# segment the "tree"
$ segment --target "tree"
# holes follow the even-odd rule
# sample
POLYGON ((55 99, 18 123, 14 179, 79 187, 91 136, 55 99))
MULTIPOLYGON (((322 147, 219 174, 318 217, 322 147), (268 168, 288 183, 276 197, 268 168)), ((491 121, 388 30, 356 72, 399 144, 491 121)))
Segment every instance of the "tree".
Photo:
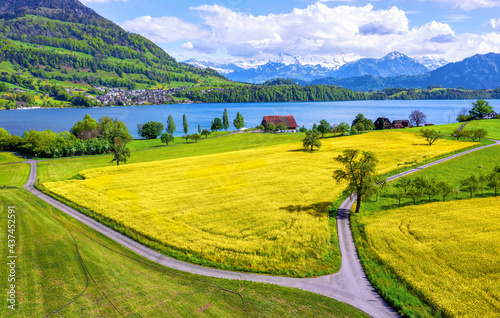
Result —
POLYGON ((474 118, 478 118, 482 119, 483 118, 487 115, 493 110, 493 106, 490 106, 488 101, 481 100, 477 100, 477 101, 472 103, 473 107, 470 111, 469 109, 469 114, 474 118))
POLYGON ((106 140, 108 140, 110 144, 114 144, 114 140, 116 137, 120 137, 123 143, 126 144, 130 143, 132 140, 132 136, 129 134, 127 126, 122 122, 114 118, 114 120, 107 116, 104 116, 99 119, 99 127, 100 133, 99 138, 106 140))
POLYGON ((497 193, 500 187, 500 166, 496 166, 493 171, 493 172, 488 175, 487 178, 487 182, 488 180, 487 186, 493 190, 495 194, 496 197, 497 195, 497 193))
POLYGON ((183 131, 185 135, 187 134, 188 130, 188 124, 186 115, 184 113, 183 118, 183 131))
POLYGON ((299 128, 299 132, 303 132, 301 133, 307 132, 307 128, 304 127, 306 126, 303 126, 299 128))
POLYGON ((169 142, 173 142, 174 140, 174 136, 171 134, 167 132, 164 132, 161 136, 161 141, 165 143, 166 143, 167 147, 169 143, 169 142))
POLYGON ((472 198, 473 194, 477 192, 479 190, 478 181, 478 180, 475 175, 472 175, 466 178, 461 181, 461 188, 470 193, 470 198, 472 198))
POLYGON ((479 129, 471 129, 464 132, 466 136, 467 136, 473 140, 474 143, 477 138, 480 142, 481 138, 487 137, 485 136, 489 133, 482 128, 477 128, 479 129))
POLYGON ((445 201, 445 197, 453 193, 454 189, 453 188, 448 182, 444 181, 441 181, 437 183, 436 186, 439 190, 439 194, 442 196, 443 200, 444 203, 445 201))
POLYGON ((223 128, 223 124, 221 119, 219 118, 214 118, 213 122, 212 120, 211 130, 214 131, 222 130, 223 128))
POLYGON ((245 125, 243 116, 238 112, 237 111, 237 115, 233 122, 233 124, 236 129, 240 129, 244 127, 245 125))
POLYGON ((86 140, 96 138, 100 135, 99 124, 95 119, 91 118, 91 115, 86 114, 83 119, 83 120, 76 123, 74 125, 71 129, 70 132, 74 135, 79 139, 86 140))
POLYGON ((154 139, 158 138, 161 134, 164 128, 164 126, 162 123, 154 121, 150 121, 143 125, 140 132, 140 136, 143 138, 150 139, 154 139))
POLYGON ((319 139, 319 133, 317 130, 313 129, 312 130, 308 130, 304 139, 303 140, 303 147, 306 149, 310 148, 311 153, 313 151, 313 147, 315 147, 319 149, 322 145, 320 140, 319 139))
POLYGON ((437 184, 435 180, 433 179, 429 180, 425 180, 424 188, 422 189, 424 194, 428 197, 429 201, 428 202, 430 203, 432 198, 440 193, 440 189, 437 186, 437 184))
POLYGON ((370 190, 374 185, 375 174, 376 172, 376 167, 378 160, 372 152, 366 151, 361 152, 359 149, 345 149, 343 153, 334 159, 338 162, 343 165, 343 169, 335 170, 332 177, 338 182, 348 181, 347 187, 345 191, 350 193, 354 192, 357 198, 356 213, 359 213, 362 199, 370 190))
POLYGON ((320 122, 320 124, 318 126, 318 130, 321 134, 321 138, 324 138, 324 134, 329 133, 331 129, 331 127, 329 123, 324 119, 323 118, 320 122))
POLYGON ((229 127, 230 126, 229 121, 228 115, 227 108, 225 108, 223 114, 222 120, 224 129, 225 130, 227 131, 229 127))
POLYGON ((189 135, 185 135, 180 138, 186 139, 185 140, 187 145, 189 139, 191 139, 191 136, 189 135))
POLYGON ((351 126, 355 126, 357 131, 360 131, 373 130, 375 127, 372 121, 372 120, 365 118, 365 116, 363 114, 359 113, 355 118, 353 121, 351 126))
POLYGON ((399 178, 396 183, 395 186, 405 193, 405 196, 411 186, 412 182, 408 177, 404 176, 400 178, 399 178))
POLYGON ((140 137, 141 136, 142 126, 144 126, 140 123, 138 123, 137 126, 137 133, 140 137))
POLYGON ((201 134, 202 130, 200 124, 198 124, 198 133, 201 134))
POLYGON ((174 122, 173 118, 170 114, 167 120, 167 125, 166 129, 167 133, 171 134, 172 135, 174 134, 176 130, 176 126, 174 122))
POLYGON ((276 127, 277 130, 279 131, 283 131, 287 130, 287 126, 283 123, 279 123, 276 127))
POLYGON ((210 130, 206 129, 202 129, 204 130, 201 132, 201 135, 206 136, 207 139, 209 134, 210 135, 211 134, 210 130))
POLYGON ((199 134, 192 134, 194 135, 190 135, 190 139, 195 140, 196 143, 201 137, 201 135, 199 134))
POLYGON ((434 144, 437 140, 443 137, 443 133, 442 135, 441 131, 437 131, 429 129, 421 129, 421 132, 423 136, 429 145, 430 145, 434 144))
POLYGON ((466 137, 466 132, 464 130, 454 129, 452 133, 452 136, 457 138, 457 140, 460 140, 460 138, 466 137))
POLYGON ((273 132, 276 130, 276 125, 272 123, 271 123, 266 126, 266 130, 273 132))
POLYGON ((127 160, 130 156, 130 150, 126 144, 126 142, 120 137, 115 137, 113 141, 113 149, 114 147, 112 159, 111 163, 116 161, 117 165, 119 165, 121 161, 122 162, 126 163, 127 160))
POLYGON ((343 135, 348 133, 350 130, 350 128, 348 124, 344 122, 342 122, 336 127, 339 133, 343 135))
POLYGON ((426 122, 426 115, 422 112, 419 110, 415 110, 411 112, 409 116, 409 120, 412 125, 415 126, 419 127, 421 123, 422 124, 425 124, 426 122))

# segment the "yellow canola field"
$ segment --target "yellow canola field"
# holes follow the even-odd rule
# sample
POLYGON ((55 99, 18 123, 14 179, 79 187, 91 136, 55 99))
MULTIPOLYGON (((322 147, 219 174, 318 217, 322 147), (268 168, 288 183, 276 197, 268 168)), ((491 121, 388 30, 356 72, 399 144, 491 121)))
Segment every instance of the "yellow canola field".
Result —
POLYGON ((376 214, 362 218, 361 223, 366 224, 365 231, 369 245, 382 261, 387 264, 404 280, 433 304, 447 313, 450 317, 496 317, 500 311, 500 198, 493 198, 466 200, 407 207, 376 214))
POLYGON ((286 275, 307 276, 337 271, 340 265, 335 226, 330 226, 328 212, 331 203, 343 190, 343 185, 336 185, 332 177, 333 170, 340 167, 332 160, 345 148, 356 148, 374 151, 380 160, 379 172, 384 173, 432 157, 470 146, 472 143, 443 140, 432 146, 426 145, 421 137, 416 134, 397 131, 385 131, 347 137, 323 139, 321 151, 303 152, 301 142, 268 147, 194 157, 93 169, 82 172, 86 179, 44 183, 49 190, 97 213, 112 219, 162 244, 163 252, 193 262, 221 268, 286 275))

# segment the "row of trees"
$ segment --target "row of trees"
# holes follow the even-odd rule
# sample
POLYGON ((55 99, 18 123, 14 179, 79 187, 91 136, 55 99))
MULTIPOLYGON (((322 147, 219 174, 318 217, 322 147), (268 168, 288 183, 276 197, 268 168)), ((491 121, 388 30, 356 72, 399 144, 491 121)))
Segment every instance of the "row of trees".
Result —
POLYGON ((482 128, 477 128, 479 129, 462 129, 464 130, 455 129, 452 134, 452 136, 456 137, 458 141, 461 138, 468 138, 472 140, 474 142, 477 140, 481 141, 481 138, 485 138, 487 136, 488 132, 482 128))

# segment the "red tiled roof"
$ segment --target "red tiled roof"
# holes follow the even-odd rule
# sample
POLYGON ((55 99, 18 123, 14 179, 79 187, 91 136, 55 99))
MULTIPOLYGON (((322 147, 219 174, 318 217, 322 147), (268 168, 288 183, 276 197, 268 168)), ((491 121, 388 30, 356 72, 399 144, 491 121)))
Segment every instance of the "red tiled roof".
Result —
POLYGON ((285 124, 285 127, 286 125, 288 129, 294 129, 299 127, 296 122, 293 115, 287 115, 285 116, 264 116, 263 120, 262 121, 262 125, 266 126, 272 123, 277 126, 281 123, 285 124))

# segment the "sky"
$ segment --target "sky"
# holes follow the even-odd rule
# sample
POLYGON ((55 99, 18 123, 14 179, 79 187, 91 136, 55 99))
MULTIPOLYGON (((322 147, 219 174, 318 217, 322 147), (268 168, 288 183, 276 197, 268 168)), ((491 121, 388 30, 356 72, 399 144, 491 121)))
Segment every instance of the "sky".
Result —
POLYGON ((491 52, 500 53, 500 0, 214 0, 79 0, 98 13, 130 32, 141 34, 154 42, 180 62, 191 58, 213 61, 240 59, 266 59, 280 53, 303 55, 331 56, 340 53, 355 53, 365 57, 378 58, 395 51, 414 57, 429 56, 454 62, 476 54, 483 54, 491 52))

